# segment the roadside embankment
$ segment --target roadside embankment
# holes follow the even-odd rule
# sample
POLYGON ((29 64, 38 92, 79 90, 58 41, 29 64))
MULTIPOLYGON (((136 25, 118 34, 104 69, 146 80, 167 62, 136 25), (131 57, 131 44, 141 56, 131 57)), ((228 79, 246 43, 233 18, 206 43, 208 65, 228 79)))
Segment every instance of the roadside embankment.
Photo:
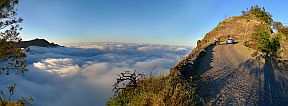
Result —
POLYGON ((193 49, 193 51, 187 55, 187 56, 177 63, 175 64, 173 68, 172 68, 169 76, 175 76, 179 77, 179 76, 183 79, 187 79, 191 78, 194 74, 194 71, 196 71, 198 67, 197 67, 199 63, 199 59, 201 58, 198 58, 202 56, 207 52, 207 48, 214 48, 212 47, 216 46, 211 43, 208 43, 202 46, 198 45, 197 46, 197 47, 193 49))

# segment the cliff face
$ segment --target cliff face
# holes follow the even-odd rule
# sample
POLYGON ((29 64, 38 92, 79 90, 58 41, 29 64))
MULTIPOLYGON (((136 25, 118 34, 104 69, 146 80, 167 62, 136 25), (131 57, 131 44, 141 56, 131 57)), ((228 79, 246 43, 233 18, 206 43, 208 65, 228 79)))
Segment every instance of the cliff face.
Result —
POLYGON ((16 43, 15 47, 16 46, 18 48, 26 48, 30 46, 34 46, 45 47, 59 47, 60 45, 52 43, 49 43, 47 40, 43 39, 35 39, 33 40, 27 41, 23 41, 16 43))

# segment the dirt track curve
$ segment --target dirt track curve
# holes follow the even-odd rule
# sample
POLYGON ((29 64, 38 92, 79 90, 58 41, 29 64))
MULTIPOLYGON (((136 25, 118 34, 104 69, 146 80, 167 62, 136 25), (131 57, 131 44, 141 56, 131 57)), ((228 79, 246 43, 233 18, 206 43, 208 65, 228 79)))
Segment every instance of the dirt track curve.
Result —
POLYGON ((262 59, 264 62, 260 62, 256 59, 251 56, 253 50, 250 50, 241 44, 235 44, 233 45, 222 45, 212 46, 207 48, 207 52, 204 56, 200 58, 200 63, 196 72, 200 76, 197 82, 199 85, 198 94, 203 100, 206 105, 234 105, 239 106, 248 105, 248 106, 252 105, 269 106, 273 105, 282 106, 288 106, 288 73, 274 68, 272 63, 269 58, 262 59))

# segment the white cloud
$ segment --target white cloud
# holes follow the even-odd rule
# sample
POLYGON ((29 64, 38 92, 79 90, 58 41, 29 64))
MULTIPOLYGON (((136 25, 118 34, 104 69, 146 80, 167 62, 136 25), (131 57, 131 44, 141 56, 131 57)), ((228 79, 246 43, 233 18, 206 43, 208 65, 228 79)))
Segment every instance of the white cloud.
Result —
POLYGON ((53 59, 47 58, 49 59, 46 59, 40 62, 34 63, 33 64, 34 67, 39 69, 45 71, 52 73, 57 74, 61 76, 65 76, 77 73, 80 69, 81 68, 77 65, 75 65, 72 63, 72 59, 67 58, 63 59, 53 59))
POLYGON ((127 70, 132 72, 135 68, 137 72, 148 74, 150 74, 152 69, 154 74, 158 74, 162 72, 168 73, 170 69, 179 59, 180 55, 185 55, 192 49, 187 47, 162 45, 142 44, 125 43, 105 42, 98 42, 94 43, 88 43, 72 44, 68 47, 64 48, 53 48, 31 47, 31 52, 27 53, 27 62, 29 71, 23 75, 8 75, 10 76, 1 75, 0 79, 1 81, 0 89, 6 89, 7 85, 17 82, 15 98, 23 96, 32 96, 37 105, 46 106, 60 106, 67 105, 71 106, 86 105, 90 106, 97 105, 104 105, 112 94, 112 86, 115 81, 116 74, 127 70))

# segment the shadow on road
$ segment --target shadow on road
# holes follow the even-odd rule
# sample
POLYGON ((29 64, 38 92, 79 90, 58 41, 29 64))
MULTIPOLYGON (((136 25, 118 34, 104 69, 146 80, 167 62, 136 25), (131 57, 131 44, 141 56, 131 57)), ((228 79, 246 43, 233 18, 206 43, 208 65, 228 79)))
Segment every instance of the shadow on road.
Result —
POLYGON ((272 65, 271 61, 271 57, 265 57, 265 63, 263 69, 264 78, 264 82, 263 89, 259 89, 262 91, 258 91, 261 93, 258 103, 259 101, 259 105, 270 105, 287 106, 288 104, 287 86, 288 86, 286 82, 285 84, 285 78, 281 77, 281 74, 283 74, 279 72, 282 70, 275 70, 272 65), (275 75, 276 73, 277 75, 277 76, 275 75))
MULTIPOLYGON (((234 74, 233 74, 234 71, 231 72, 233 73, 229 73, 226 74, 222 76, 218 76, 217 78, 208 77, 204 78, 197 78, 195 79, 200 79, 201 81, 196 80, 197 84, 198 82, 199 87, 198 91, 197 91, 200 97, 205 101, 202 101, 206 103, 209 101, 213 98, 216 98, 220 91, 221 91, 228 81, 228 80, 232 78, 234 74)), ((198 60, 199 62, 200 63, 196 65, 198 65, 196 74, 199 75, 200 75, 212 69, 213 68, 212 63, 212 62, 216 60, 214 60, 214 54, 212 54, 216 51, 213 51, 214 47, 216 47, 215 45, 211 45, 205 49, 206 53, 200 56, 198 60)), ((223 69, 227 68, 229 67, 225 67, 223 69)))
POLYGON ((199 58, 198 60, 197 58, 198 63, 197 66, 201 66, 202 67, 197 67, 196 75, 197 74, 201 74, 213 68, 211 65, 211 64, 213 61, 213 51, 214 53, 213 49, 215 46, 216 45, 211 45, 209 46, 205 49, 206 53, 200 55, 199 58))
POLYGON ((271 106, 271 105, 286 106, 288 105, 288 82, 286 77, 287 73, 282 70, 278 70, 274 68, 275 66, 273 60, 271 63, 271 57, 265 57, 263 61, 262 55, 254 58, 248 57, 245 58, 241 53, 243 53, 230 45, 228 46, 220 45, 215 48, 215 45, 211 45, 204 50, 207 52, 198 57, 197 61, 197 68, 195 80, 193 78, 193 83, 197 84, 197 95, 203 100, 202 102, 207 105, 232 105, 230 104, 239 105, 249 105, 271 106), (216 49, 216 52, 212 51, 216 49))

